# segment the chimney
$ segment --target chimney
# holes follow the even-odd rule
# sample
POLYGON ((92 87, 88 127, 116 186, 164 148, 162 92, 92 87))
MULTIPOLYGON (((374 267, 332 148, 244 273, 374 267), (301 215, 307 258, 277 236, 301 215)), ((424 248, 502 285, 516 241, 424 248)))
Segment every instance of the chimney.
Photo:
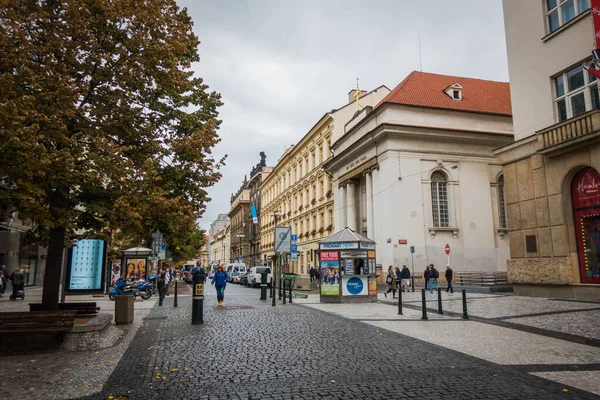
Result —
MULTIPOLYGON (((356 99, 356 95, 357 89, 352 89, 348 94, 350 103, 354 102, 356 99)), ((360 90, 359 98, 362 97, 367 94, 367 91, 365 90, 360 90)))

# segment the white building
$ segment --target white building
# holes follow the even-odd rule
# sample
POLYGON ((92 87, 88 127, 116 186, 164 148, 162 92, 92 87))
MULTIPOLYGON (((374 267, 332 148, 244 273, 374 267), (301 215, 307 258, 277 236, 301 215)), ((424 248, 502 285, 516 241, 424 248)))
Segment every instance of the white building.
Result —
POLYGON ((502 201, 502 169, 495 160, 493 150, 513 141, 509 83, 413 72, 375 107, 365 107, 346 126, 344 135, 331 146, 334 156, 324 167, 333 175, 335 228, 340 229, 347 226, 377 242, 377 262, 387 269, 388 265, 411 265, 410 247, 415 246, 415 271, 421 272, 426 264, 446 265, 445 245, 451 248, 450 263, 456 271, 488 271, 505 270, 505 262, 510 254, 502 201))
POLYGON ((216 219, 212 222, 208 231, 208 237, 207 250, 209 258, 210 263, 218 261, 222 259, 224 261, 228 260, 229 256, 229 247, 227 250, 226 257, 222 254, 223 250, 220 246, 218 249, 213 248, 214 243, 218 235, 219 237, 219 232, 224 232, 226 228, 230 226, 230 219, 227 214, 219 214, 216 219), (217 256, 217 259, 212 257, 217 256))
POLYGON ((600 295, 600 192, 597 187, 600 180, 600 101, 598 79, 584 70, 582 64, 589 62, 600 38, 595 34, 589 0, 567 1, 548 0, 542 1, 504 0, 503 4, 514 123, 515 142, 496 151, 497 158, 504 167, 506 181, 506 200, 511 256, 507 263, 507 272, 516 294, 577 298, 598 299, 600 295))

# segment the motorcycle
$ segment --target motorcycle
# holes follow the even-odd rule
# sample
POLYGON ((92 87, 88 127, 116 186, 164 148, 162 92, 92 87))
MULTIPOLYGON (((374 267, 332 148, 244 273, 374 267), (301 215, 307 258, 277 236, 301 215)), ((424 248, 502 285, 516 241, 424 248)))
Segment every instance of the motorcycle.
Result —
MULTIPOLYGON (((130 295, 134 296, 134 299, 141 294, 137 287, 132 287, 131 284, 122 278, 119 278, 115 283, 113 289, 109 293, 109 299, 114 301, 117 295, 130 295)), ((145 298, 149 298, 149 296, 145 298)))
POLYGON ((135 288, 139 291, 140 296, 145 300, 149 299, 154 293, 154 282, 157 278, 153 275, 149 277, 148 281, 145 281, 137 286, 133 285, 130 287, 135 288))

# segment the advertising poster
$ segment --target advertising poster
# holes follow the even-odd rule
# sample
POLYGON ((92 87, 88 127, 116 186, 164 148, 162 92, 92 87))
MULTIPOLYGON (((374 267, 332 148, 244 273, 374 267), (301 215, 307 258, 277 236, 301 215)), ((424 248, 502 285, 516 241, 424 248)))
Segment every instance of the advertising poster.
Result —
POLYGON ((321 251, 319 254, 320 260, 321 262, 326 261, 338 261, 339 257, 338 256, 338 251, 321 251))
POLYGON ((146 279, 146 258, 126 258, 126 267, 125 271, 127 279, 146 279))
POLYGON ((339 285, 321 285, 321 289, 320 294, 323 296, 339 296, 340 294, 339 285))
POLYGON ((369 295, 376 295, 377 293, 377 285, 376 278, 374 277, 370 277, 368 278, 369 282, 369 295))
POLYGON ((350 277, 343 277, 342 286, 342 294, 345 296, 368 295, 369 291, 368 282, 367 277, 359 276, 354 276, 350 277))
POLYGON ((103 273, 105 262, 106 250, 105 241, 96 239, 83 239, 77 241, 75 246, 69 250, 69 254, 67 270, 67 291, 97 291, 102 290, 103 282, 103 273))
POLYGON ((119 278, 121 274, 121 260, 117 259, 115 259, 111 261, 111 281, 110 286, 114 286, 115 283, 119 278))

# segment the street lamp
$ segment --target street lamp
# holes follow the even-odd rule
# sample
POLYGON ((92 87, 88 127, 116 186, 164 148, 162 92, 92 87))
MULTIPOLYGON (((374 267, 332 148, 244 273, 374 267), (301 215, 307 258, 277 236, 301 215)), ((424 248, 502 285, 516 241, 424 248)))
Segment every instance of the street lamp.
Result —
MULTIPOLYGON (((276 283, 278 276, 277 264, 278 258, 274 248, 273 249, 275 260, 272 264, 273 268, 273 272, 272 293, 273 293, 272 298, 272 306, 276 306, 276 283)), ((274 233, 274 246, 277 240, 276 235, 277 220, 282 217, 282 213, 278 211, 272 211, 269 215, 273 217, 275 222, 274 233)))
POLYGON ((242 238, 246 237, 245 236, 244 234, 238 234, 235 236, 239 238, 239 247, 240 249, 239 254, 239 258, 238 258, 240 263, 241 263, 243 259, 242 242, 242 238))

